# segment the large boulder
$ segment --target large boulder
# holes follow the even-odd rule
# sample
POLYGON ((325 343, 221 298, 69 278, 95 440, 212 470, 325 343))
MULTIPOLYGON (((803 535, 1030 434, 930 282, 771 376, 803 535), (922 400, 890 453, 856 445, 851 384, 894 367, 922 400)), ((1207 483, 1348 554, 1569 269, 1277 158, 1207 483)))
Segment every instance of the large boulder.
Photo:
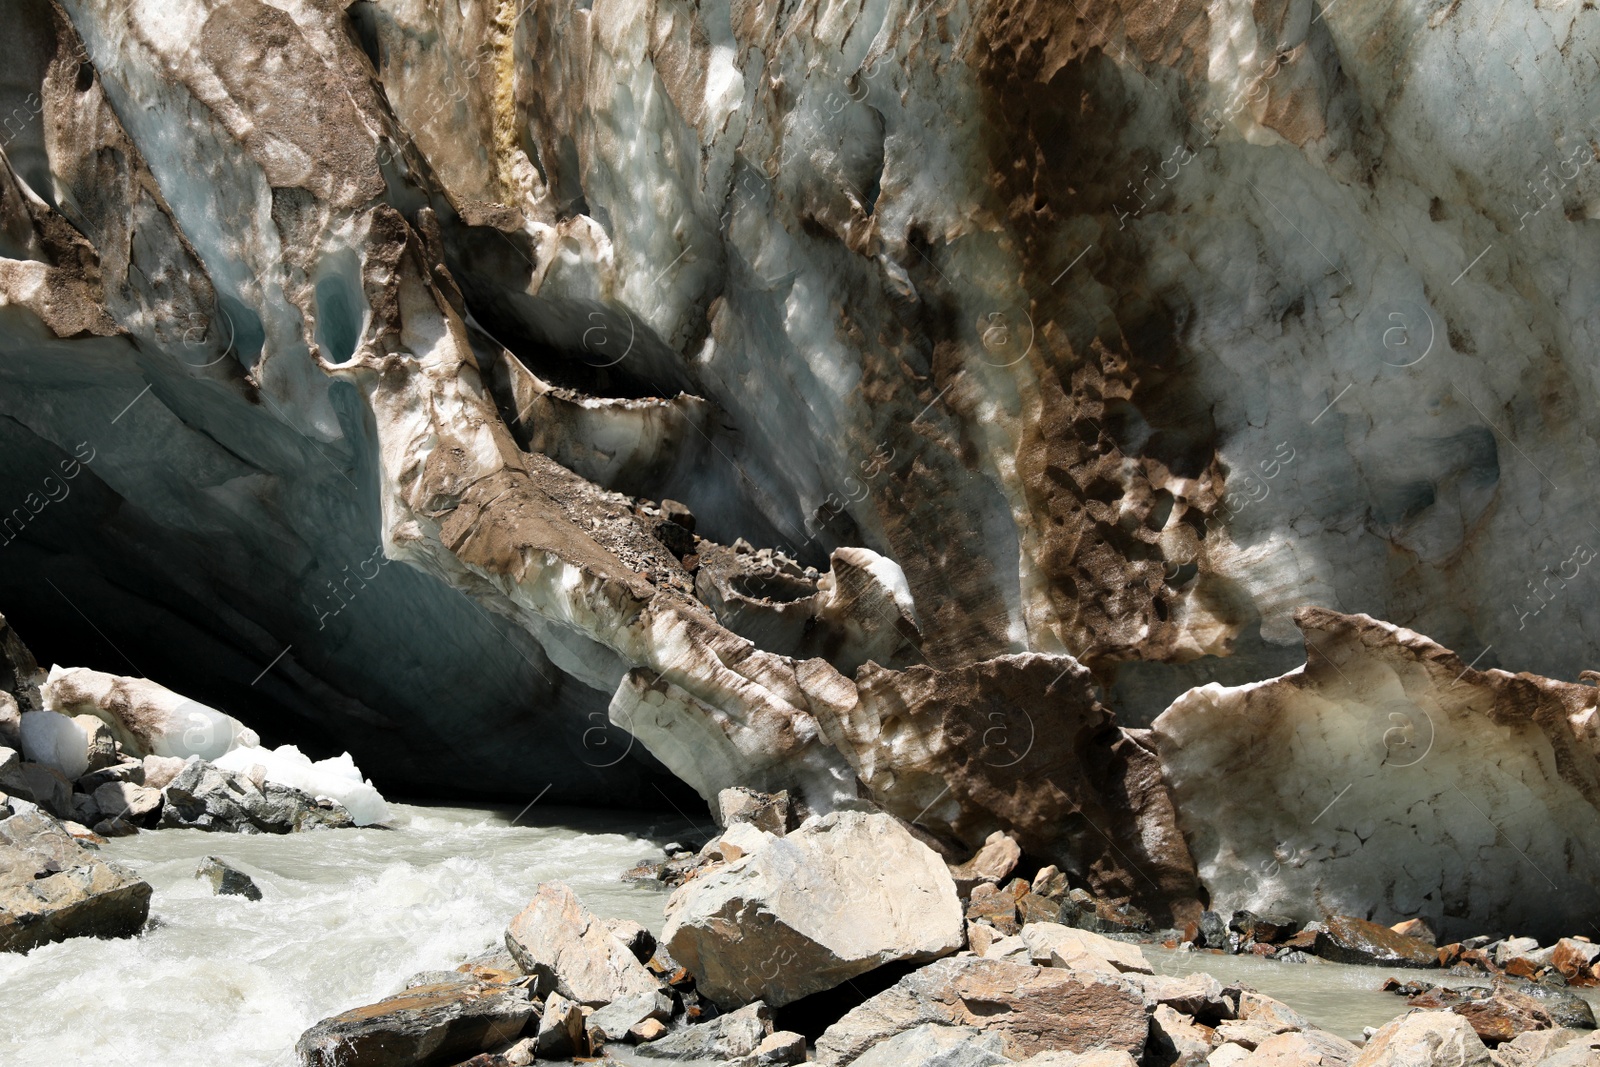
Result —
POLYGON ((203 759, 192 758, 164 790, 160 826, 222 832, 280 834, 313 829, 347 827, 353 824, 348 813, 336 803, 315 798, 291 787, 270 781, 261 781, 216 767, 203 759))
POLYGON ((581 1004, 597 1007, 628 997, 652 997, 660 987, 656 979, 623 941, 613 934, 604 922, 585 909, 569 886, 557 881, 540 884, 530 904, 512 920, 505 934, 505 945, 524 973, 535 976, 540 996, 553 991, 581 1004))
POLYGON ((1490 1052, 1465 1019, 1448 1012, 1415 1011, 1387 1023, 1373 1035, 1354 1062, 1353 1067, 1490 1067, 1490 1052))
POLYGON ((13 799, 0 806, 0 872, 0 951, 27 951, 39 945, 78 936, 127 937, 137 934, 146 922, 152 890, 150 885, 119 865, 106 861, 79 844, 59 823, 33 805, 13 799))
POLYGON ((1142 1056, 1150 1027, 1142 994, 1128 982, 1108 975, 1042 968, 1020 963, 972 957, 942 959, 909 975, 850 1011, 825 1031, 816 1044, 816 1062, 831 1067, 853 1064, 871 1046, 924 1023, 968 1027, 1001 1035, 1003 1053, 1014 1060, 1049 1050, 1083 1052, 1098 1048, 1142 1056))
POLYGON ((301 1067, 445 1067, 516 1040, 536 1010, 524 987, 463 979, 413 987, 396 996, 322 1020, 302 1034, 295 1047, 301 1067))
POLYGON ((926 962, 958 950, 963 944, 962 910, 945 861, 886 814, 838 812, 810 821, 782 839, 766 835, 760 847, 688 881, 668 900, 663 940, 672 956, 695 976, 699 991, 721 1004, 759 1000, 779 1006, 838 985, 858 975, 894 961, 926 962))
POLYGON ((665 1023, 672 1019, 674 1006, 672 997, 665 992, 659 990, 655 993, 626 996, 598 1009, 589 1016, 588 1025, 602 1033, 607 1041, 616 1042, 624 1040, 637 1026, 647 1020, 654 1020, 665 1023))

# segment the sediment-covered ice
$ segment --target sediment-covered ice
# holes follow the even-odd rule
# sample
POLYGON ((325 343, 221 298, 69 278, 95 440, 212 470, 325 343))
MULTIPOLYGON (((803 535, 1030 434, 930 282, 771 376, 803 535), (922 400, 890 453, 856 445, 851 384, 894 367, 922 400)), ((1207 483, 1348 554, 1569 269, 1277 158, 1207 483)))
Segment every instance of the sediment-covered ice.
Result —
POLYGON ((258 734, 233 717, 184 696, 148 679, 118 676, 83 668, 68 668, 54 664, 42 689, 46 709, 68 715, 92 714, 106 723, 127 754, 134 756, 199 757, 214 761, 236 746, 259 746, 258 734))
POLYGON ((1156 720, 1152 736, 1192 854, 1217 912, 1245 909, 1311 920, 1330 912, 1371 916, 1385 924, 1422 915, 1448 938, 1513 930, 1550 941, 1587 923, 1593 913, 1593 874, 1600 865, 1600 730, 1594 686, 1496 670, 1481 671, 1413 631, 1357 616, 1307 608, 1298 617, 1307 648, 1307 665, 1274 680, 1238 687, 1207 685, 1186 694, 1156 720))

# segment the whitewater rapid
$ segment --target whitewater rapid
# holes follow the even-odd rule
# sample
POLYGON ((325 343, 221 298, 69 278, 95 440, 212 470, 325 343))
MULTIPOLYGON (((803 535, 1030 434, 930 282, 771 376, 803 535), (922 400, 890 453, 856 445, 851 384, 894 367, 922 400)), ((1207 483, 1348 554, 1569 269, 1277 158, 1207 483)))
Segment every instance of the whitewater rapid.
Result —
POLYGON ((633 919, 659 931, 666 893, 621 883, 619 873, 669 840, 697 833, 685 820, 650 822, 650 816, 549 809, 488 811, 394 804, 392 831, 373 828, 261 837, 168 829, 112 841, 102 851, 133 868, 155 888, 149 926, 140 938, 120 940, 73 939, 21 955, 0 953, 0 1065, 85 1062, 146 1067, 290 1065, 298 1036, 317 1020, 394 993, 416 972, 450 967, 493 945, 542 880, 564 880, 601 916, 633 919), (193 877, 200 858, 218 854, 251 874, 264 894, 261 902, 212 895, 210 885, 193 877))

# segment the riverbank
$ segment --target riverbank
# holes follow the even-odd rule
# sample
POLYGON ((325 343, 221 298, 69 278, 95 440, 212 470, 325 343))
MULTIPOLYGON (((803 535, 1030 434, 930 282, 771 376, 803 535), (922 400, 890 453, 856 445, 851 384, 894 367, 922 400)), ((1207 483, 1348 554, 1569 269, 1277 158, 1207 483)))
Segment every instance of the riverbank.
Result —
MULTIPOLYGON (((505 927, 542 881, 565 881, 599 916, 636 921, 659 934, 668 892, 623 882, 619 875, 668 840, 692 838, 697 831, 686 820, 570 809, 488 810, 396 804, 394 829, 351 829, 333 833, 245 836, 170 829, 111 841, 102 851, 148 880, 155 890, 149 927, 140 937, 118 940, 79 938, 0 958, 0 1015, 9 1021, 0 1043, 0 1061, 102 1059, 132 1063, 184 1062, 202 1054, 237 1067, 292 1064, 295 1039, 320 1018, 391 995, 413 973, 450 967, 502 940, 505 927), (216 895, 193 874, 202 857, 217 853, 250 873, 264 894, 261 902, 216 895)), ((1251 986, 1290 1005, 1318 1026, 1350 1039, 1405 1012, 1405 1000, 1378 991, 1390 970, 1322 962, 1288 964, 1242 956, 1176 952, 1149 945, 1143 948, 1156 972, 1181 975, 1203 971, 1251 986)), ((1436 974, 1435 979, 1454 985, 1469 982, 1436 974)), ((625 1059, 626 1045, 607 1049, 625 1059)))

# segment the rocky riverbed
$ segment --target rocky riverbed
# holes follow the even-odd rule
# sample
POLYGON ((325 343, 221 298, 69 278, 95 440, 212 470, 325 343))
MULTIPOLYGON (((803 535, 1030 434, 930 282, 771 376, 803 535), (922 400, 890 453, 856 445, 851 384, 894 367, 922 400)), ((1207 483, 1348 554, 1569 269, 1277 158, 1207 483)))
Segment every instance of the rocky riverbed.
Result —
MULTIPOLYGON (((398 994, 411 976, 438 978, 469 960, 505 950, 505 933, 546 882, 562 882, 597 916, 663 934, 670 891, 622 876, 667 843, 692 842, 709 827, 678 818, 653 824, 633 816, 606 817, 539 806, 490 812, 395 805, 394 830, 355 829, 329 834, 225 837, 189 830, 160 831, 111 841, 100 851, 154 886, 150 924, 137 939, 82 938, 0 958, 0 1010, 16 1022, 0 1047, 72 1058, 126 1057, 136 1062, 173 1062, 200 1049, 242 1065, 288 1064, 295 1042, 319 1020, 398 994), (219 852, 256 880, 262 900, 217 895, 195 872, 206 855, 219 852), (61 1016, 84 1017, 94 1024, 62 1029, 51 1021, 61 1016)), ((1199 970, 1214 973, 1222 989, 1251 987, 1281 1002, 1315 1028, 1354 1044, 1408 1008, 1404 1001, 1380 990, 1386 977, 1413 978, 1417 973, 1323 962, 1292 964, 1245 954, 1218 954, 1121 943, 1124 963, 1141 952, 1153 976, 1118 981, 1178 981, 1199 970)), ((809 1018, 778 1008, 775 1025, 799 1025, 815 1044, 826 1012, 809 1018)), ((607 1057, 630 1063, 658 1063, 626 1039, 607 1043, 607 1057)), ((1429 981, 1470 984, 1468 977, 1430 972, 1429 981)), ((685 1064, 726 1064, 734 1057, 714 1055, 685 1064)), ((882 979, 862 978, 862 993, 872 992, 882 979)), ((909 1052, 895 1066, 920 1062, 909 1052)))

